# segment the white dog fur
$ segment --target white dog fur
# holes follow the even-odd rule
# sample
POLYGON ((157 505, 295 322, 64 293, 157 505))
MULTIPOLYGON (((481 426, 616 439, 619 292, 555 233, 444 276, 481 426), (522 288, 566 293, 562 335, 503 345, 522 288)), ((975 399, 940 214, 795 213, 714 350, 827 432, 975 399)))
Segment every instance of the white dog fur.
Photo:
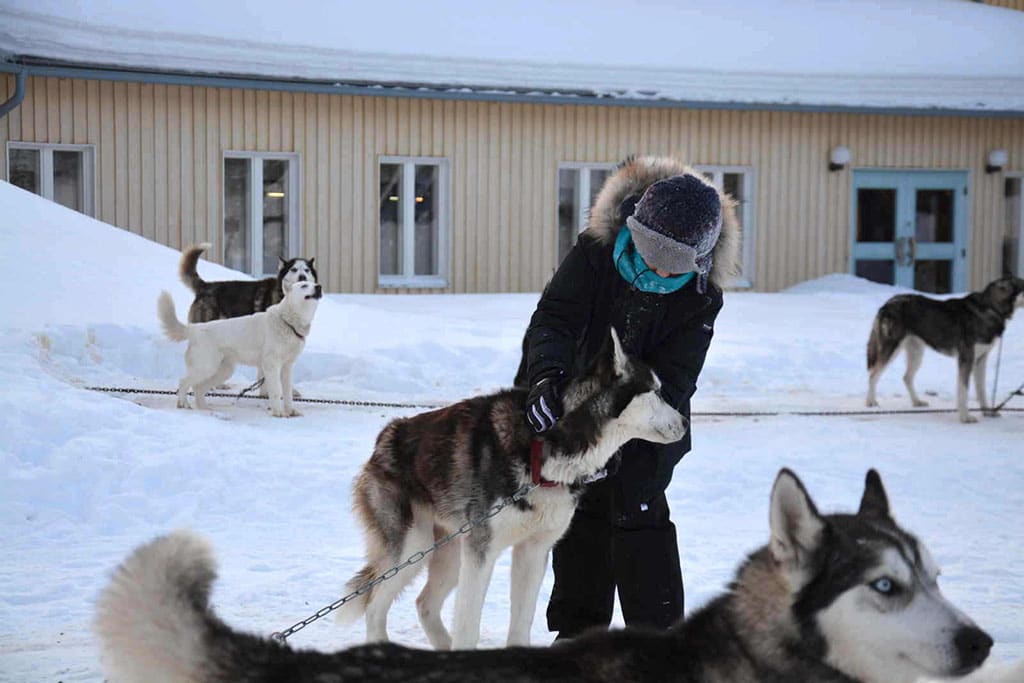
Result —
POLYGON ((293 365, 303 348, 322 292, 321 286, 312 282, 296 282, 281 301, 261 312, 250 315, 201 323, 185 324, 177 319, 172 298, 168 292, 162 292, 158 300, 158 313, 165 335, 173 341, 189 341, 185 356, 186 373, 179 383, 177 394, 177 407, 188 408, 187 391, 193 389, 197 409, 209 409, 204 396, 213 387, 227 380, 239 363, 260 368, 264 373, 272 414, 277 417, 291 417, 301 415, 293 406, 292 379, 293 365))

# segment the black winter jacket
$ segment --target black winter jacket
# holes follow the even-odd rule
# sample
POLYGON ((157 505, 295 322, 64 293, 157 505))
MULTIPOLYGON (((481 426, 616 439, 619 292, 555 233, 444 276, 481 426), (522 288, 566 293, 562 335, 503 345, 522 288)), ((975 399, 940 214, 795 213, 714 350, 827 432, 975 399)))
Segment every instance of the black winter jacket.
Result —
MULTIPOLYGON (((712 338, 715 320, 723 304, 722 292, 714 271, 704 293, 698 292, 696 277, 679 290, 669 294, 646 293, 633 287, 620 276, 612 258, 615 239, 638 196, 650 182, 680 172, 678 166, 661 167, 647 157, 628 161, 605 184, 591 212, 591 223, 562 263, 543 292, 524 339, 524 354, 516 384, 531 385, 543 377, 560 372, 567 378, 578 374, 597 355, 614 325, 626 352, 642 359, 658 373, 666 399, 683 415, 690 416, 690 402, 712 338), (638 169, 629 164, 652 164, 638 169)), ((663 492, 671 480, 673 468, 691 447, 690 432, 681 441, 669 444, 656 444, 640 440, 629 441, 620 451, 619 476, 626 506, 635 507, 663 492)), ((734 247, 735 220, 730 199, 723 197, 725 245, 734 247)), ((731 253, 716 248, 714 270, 732 268, 731 253)))

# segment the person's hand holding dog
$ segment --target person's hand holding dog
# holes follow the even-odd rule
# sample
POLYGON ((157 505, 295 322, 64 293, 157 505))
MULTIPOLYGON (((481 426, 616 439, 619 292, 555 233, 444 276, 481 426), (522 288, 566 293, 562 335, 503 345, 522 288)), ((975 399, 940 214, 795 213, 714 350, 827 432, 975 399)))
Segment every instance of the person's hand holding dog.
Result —
POLYGON ((541 378, 533 385, 528 395, 526 405, 526 418, 535 432, 542 433, 552 428, 562 416, 564 412, 561 396, 561 372, 541 378))

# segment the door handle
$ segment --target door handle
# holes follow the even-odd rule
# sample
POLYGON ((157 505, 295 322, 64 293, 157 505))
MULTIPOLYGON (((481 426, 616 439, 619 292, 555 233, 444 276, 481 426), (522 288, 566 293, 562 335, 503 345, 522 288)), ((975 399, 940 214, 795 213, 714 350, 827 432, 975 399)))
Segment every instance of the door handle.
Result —
POLYGON ((894 244, 895 252, 895 260, 898 266, 909 266, 913 264, 915 258, 916 246, 916 240, 912 237, 901 237, 896 240, 894 244))

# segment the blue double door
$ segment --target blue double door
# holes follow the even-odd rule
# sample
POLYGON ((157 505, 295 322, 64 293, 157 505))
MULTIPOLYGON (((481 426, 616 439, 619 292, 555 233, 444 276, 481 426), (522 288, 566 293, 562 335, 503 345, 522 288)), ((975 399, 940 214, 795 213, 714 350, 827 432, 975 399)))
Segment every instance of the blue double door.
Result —
POLYGON ((931 293, 946 293, 966 290, 967 280, 967 173, 956 171, 864 171, 854 171, 853 178, 851 271, 857 275, 876 282, 901 286, 931 293))

